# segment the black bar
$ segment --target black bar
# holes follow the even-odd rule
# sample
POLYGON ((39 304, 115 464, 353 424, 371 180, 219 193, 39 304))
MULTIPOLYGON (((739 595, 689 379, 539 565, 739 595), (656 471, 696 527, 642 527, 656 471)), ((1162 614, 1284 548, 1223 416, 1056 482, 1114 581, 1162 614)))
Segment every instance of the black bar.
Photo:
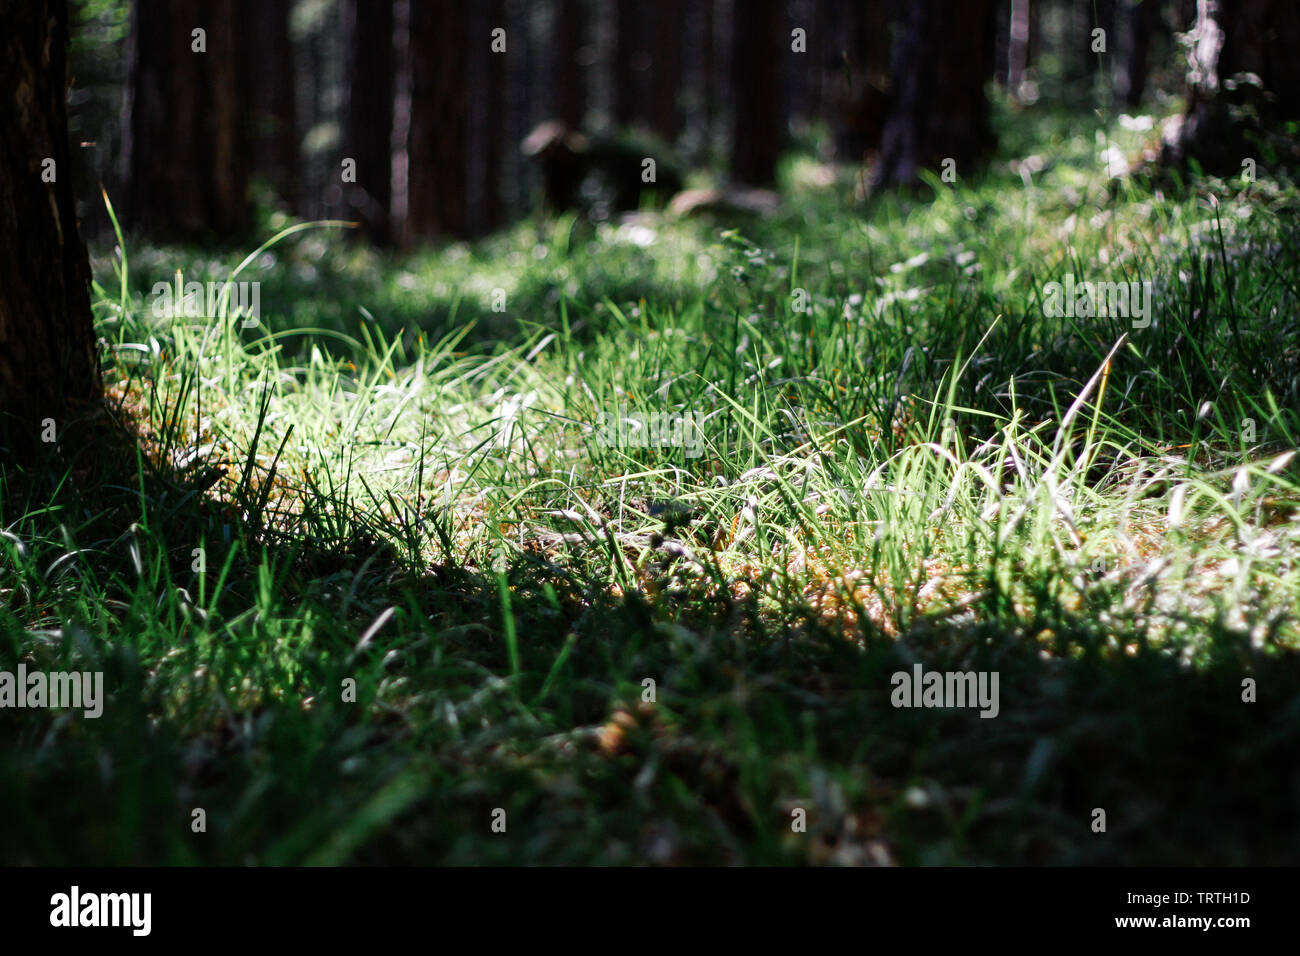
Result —
MULTIPOLYGON (((10 869, 3 872, 5 942, 31 937, 134 942, 141 939, 210 945, 338 944, 427 939, 434 948, 464 945, 465 935, 495 947, 510 936, 535 945, 590 939, 599 931, 608 944, 689 945, 717 936, 733 946, 746 939, 767 946, 786 934, 809 943, 843 937, 868 943, 912 938, 928 952, 935 942, 1163 940, 1181 944, 1193 936, 1232 946, 1261 932, 1271 936, 1293 925, 1290 887, 1296 874, 1287 869, 999 869, 990 868, 669 870, 665 869, 225 869, 174 868, 168 869, 10 869), (90 894, 149 893, 149 934, 137 936, 131 927, 53 927, 58 893, 69 898, 74 885, 86 918, 101 902, 85 903, 90 894), (1248 919, 1248 925, 1199 927, 1178 920, 1248 919), (1118 920, 1153 918, 1154 925, 1119 925, 1118 920)), ((120 922, 130 924, 132 911, 121 910, 120 922)))

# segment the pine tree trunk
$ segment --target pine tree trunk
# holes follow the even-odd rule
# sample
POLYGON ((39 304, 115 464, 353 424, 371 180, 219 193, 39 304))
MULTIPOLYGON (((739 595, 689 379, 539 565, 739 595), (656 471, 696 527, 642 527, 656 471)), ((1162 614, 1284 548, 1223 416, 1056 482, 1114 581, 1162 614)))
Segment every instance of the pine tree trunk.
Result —
POLYGON ((247 231, 250 221, 247 189, 250 165, 247 104, 243 96, 235 38, 239 25, 237 0, 136 0, 132 16, 130 117, 124 147, 129 178, 129 221, 158 237, 178 240, 237 239, 247 231), (202 29, 206 52, 196 51, 195 29, 202 29))
POLYGON ((1119 38, 1120 55, 1117 61, 1116 94, 1129 109, 1140 106, 1144 94, 1149 66, 1149 56, 1152 38, 1159 22, 1159 5, 1149 0, 1122 0, 1123 4, 1121 12, 1125 26, 1119 38))
POLYGON ((552 72, 552 84, 555 96, 555 116, 569 127, 578 129, 583 126, 587 110, 585 75, 585 67, 578 62, 588 25, 588 15, 582 0, 557 0, 554 24, 554 46, 555 56, 552 72))
POLYGON ((241 0, 237 29, 247 30, 247 41, 238 44, 237 49, 243 58, 240 69, 241 95, 250 113, 251 170, 266 180, 282 200, 295 205, 301 164, 298 147, 295 94, 295 65, 289 31, 291 0, 241 0))
MULTIPOLYGON (((468 44, 490 44, 490 37, 470 35, 468 8, 458 0, 413 0, 410 4, 410 118, 407 143, 409 190, 403 244, 409 246, 421 241, 448 236, 461 238, 470 232, 468 200, 468 160, 465 147, 469 133, 469 92, 467 88, 468 44)), ((518 45, 524 38, 517 36, 512 41, 518 45)))
POLYGON ((879 161, 872 175, 874 186, 909 186, 918 183, 921 170, 942 174, 945 159, 954 159, 956 175, 966 176, 993 144, 985 85, 992 75, 994 59, 993 0, 966 0, 956 5, 940 0, 909 0, 903 15, 902 31, 896 45, 891 72, 892 109, 884 124, 879 161))
POLYGON ((775 183, 778 157, 784 144, 781 87, 782 65, 790 50, 789 32, 783 32, 782 5, 776 0, 754 0, 737 6, 733 14, 732 31, 732 86, 735 103, 735 119, 731 155, 731 174, 734 181, 753 186, 766 186, 775 183))
POLYGON ((857 162, 878 149, 891 102, 889 93, 891 24, 898 19, 901 4, 894 2, 879 2, 871 4, 833 6, 835 16, 827 18, 820 42, 828 55, 824 65, 827 86, 835 119, 835 153, 842 159, 857 162))
POLYGON ((615 126, 620 128, 629 126, 641 119, 645 114, 645 107, 642 82, 644 71, 640 68, 645 55, 641 30, 640 4, 635 0, 618 0, 617 5, 614 68, 614 90, 613 117, 615 126))
POLYGON ((1082 33, 1083 47, 1082 51, 1085 75, 1094 79, 1099 71, 1110 71, 1109 63, 1113 63, 1118 50, 1116 0, 1091 0, 1082 10, 1085 27, 1082 33), (1093 52, 1094 41, 1093 32, 1096 28, 1104 31, 1104 52, 1093 52))
POLYGON ((469 13, 471 41, 468 46, 469 135, 464 150, 468 159, 468 206, 467 235, 480 236, 496 228, 505 221, 502 181, 505 156, 506 118, 505 95, 508 78, 507 60, 509 49, 504 53, 492 52, 490 41, 492 30, 507 27, 503 0, 480 0, 469 13))
POLYGON ((1246 160, 1265 166, 1270 155, 1286 166, 1300 164, 1300 151, 1293 137, 1273 137, 1269 145, 1262 142, 1289 122, 1300 118, 1300 5, 1294 0, 1199 0, 1188 75, 1187 106, 1180 123, 1171 135, 1163 157, 1164 164, 1181 167, 1190 159, 1195 159, 1205 171, 1219 176, 1240 173, 1246 160))
POLYGON ((678 99, 683 62, 682 53, 686 15, 683 0, 662 0, 656 5, 655 24, 655 39, 651 64, 651 128, 667 145, 674 145, 681 131, 681 117, 678 99))
POLYGON ((1032 0, 1010 0, 1009 19, 1007 26, 1007 70, 1006 77, 1007 87, 1013 97, 1018 97, 1024 80, 1029 61, 1029 47, 1031 22, 1030 7, 1032 0))
POLYGON ((362 222, 372 242, 383 244, 391 241, 390 224, 392 194, 391 145, 393 127, 396 66, 393 43, 394 20, 392 0, 350 0, 350 29, 349 92, 345 139, 341 151, 341 156, 356 160, 356 182, 344 185, 347 214, 362 222))
POLYGON ((0 110, 0 441, 12 447, 33 444, 42 437, 45 419, 53 419, 57 439, 68 413, 78 402, 93 400, 99 393, 100 381, 88 292, 89 265, 76 222, 66 119, 68 16, 65 0, 0 0, 0 102, 18 107, 0 110))

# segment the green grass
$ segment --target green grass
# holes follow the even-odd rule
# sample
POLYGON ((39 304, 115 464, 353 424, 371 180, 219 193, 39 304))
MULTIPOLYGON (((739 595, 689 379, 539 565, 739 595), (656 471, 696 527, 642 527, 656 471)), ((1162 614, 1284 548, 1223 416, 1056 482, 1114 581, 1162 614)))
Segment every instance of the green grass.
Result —
MULTIPOLYGON (((52 710, 0 711, 0 839, 5 863, 1293 863, 1300 859, 1300 804, 1291 767, 1300 735, 1298 470, 1289 453, 1300 446, 1300 196, 1289 182, 1202 182, 1177 195, 1105 177, 1094 139, 1037 114, 1002 137, 1008 150, 985 176, 920 197, 855 202, 849 173, 827 184, 807 159, 786 164, 786 212, 765 222, 526 223, 481 243, 392 258, 369 251, 336 226, 300 230, 255 253, 238 279, 261 281, 262 320, 155 318, 148 290, 173 278, 224 280, 245 257, 127 243, 96 253, 96 309, 117 422, 30 469, 0 469, 0 669, 104 670, 108 701, 98 721, 52 710), (890 675, 917 662, 929 669, 998 671, 1001 713, 892 708, 890 675), (1154 322, 1043 316, 1044 286, 1069 274, 1097 281, 1152 281, 1154 322), (694 448, 603 443, 600 414, 689 417, 694 448), (1034 150, 1054 158, 1025 182, 1019 161, 1034 150), (1242 679, 1258 681, 1258 702, 1242 703, 1242 679), (791 832, 793 809, 807 810, 808 833, 791 832), (507 810, 507 833, 491 831, 493 809, 507 810), (207 833, 190 830, 195 807, 207 811, 207 833), (1096 807, 1107 810, 1107 833, 1090 829, 1096 807)), ((1143 135, 1114 127, 1104 140, 1132 153, 1143 135)))

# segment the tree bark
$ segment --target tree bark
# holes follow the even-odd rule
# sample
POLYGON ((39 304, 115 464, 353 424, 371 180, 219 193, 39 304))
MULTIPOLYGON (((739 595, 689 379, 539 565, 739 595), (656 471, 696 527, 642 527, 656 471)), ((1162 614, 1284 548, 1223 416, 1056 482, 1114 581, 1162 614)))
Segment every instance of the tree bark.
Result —
MULTIPOLYGON (((465 146, 469 133, 469 92, 467 88, 468 44, 490 44, 490 36, 470 36, 468 10, 459 0, 412 0, 410 7, 410 116, 407 146, 408 164, 408 207, 402 244, 409 247, 420 241, 449 236, 462 237, 470 233, 468 194, 468 160, 465 146)), ((523 43, 523 37, 507 37, 507 43, 523 43)))
POLYGON ((1149 66, 1149 56, 1152 38, 1159 22, 1159 5, 1153 0, 1122 0, 1121 16, 1123 25, 1118 41, 1120 55, 1117 59, 1116 96, 1130 109, 1140 105, 1144 94, 1149 66))
POLYGON ((829 55, 824 64, 827 83, 835 113, 835 154, 843 159, 858 162, 879 148, 884 125, 890 110, 892 99, 889 91, 891 23, 898 18, 900 4, 891 0, 881 0, 870 4, 834 6, 835 16, 827 19, 824 42, 829 55))
POLYGON ((0 440, 11 447, 33 444, 41 438, 45 419, 54 419, 56 439, 75 404, 93 400, 99 395, 100 378, 88 293, 89 267, 77 226, 66 116, 68 17, 65 0, 0 0, 0 21, 7 25, 0 33, 0 102, 13 105, 0 111, 0 440))
POLYGON ((686 18, 684 0, 659 0, 655 14, 655 36, 650 75, 651 127, 666 145, 674 146, 681 131, 681 117, 678 100, 683 61, 684 28, 686 18))
POLYGON ((502 225, 505 219, 502 179, 506 148, 506 119, 505 96, 508 79, 507 61, 509 45, 504 53, 493 52, 490 41, 492 29, 507 27, 503 0, 481 0, 469 14, 471 41, 468 46, 469 136, 465 149, 468 161, 468 219, 465 227, 470 236, 482 235, 502 225))
POLYGON ((645 110, 642 83, 646 56, 640 31, 639 3, 634 0, 617 0, 615 55, 614 60, 614 90, 613 117, 616 128, 629 126, 644 116, 645 110))
POLYGON ((944 159, 955 159, 955 173, 966 176, 993 144, 985 86, 992 74, 994 59, 993 0, 966 0, 956 5, 940 0, 909 0, 903 15, 903 29, 894 50, 891 77, 892 106, 883 128, 880 156, 872 177, 873 186, 909 186, 917 184, 922 169, 940 173, 944 159))
POLYGON ((706 163, 710 163, 715 155, 718 127, 719 103, 723 86, 717 61, 720 57, 717 23, 718 19, 716 0, 706 0, 702 5, 701 44, 701 66, 702 106, 702 142, 701 155, 706 163))
POLYGON ((371 241, 382 245, 390 241, 390 210, 392 198, 391 142, 394 116, 395 64, 393 40, 394 22, 392 0, 350 0, 350 35, 349 92, 345 140, 340 155, 356 160, 356 182, 344 186, 347 213, 362 223, 371 241))
POLYGON ((248 112, 240 81, 235 36, 238 29, 238 0, 135 0, 130 41, 132 59, 129 130, 124 147, 129 178, 129 220, 159 238, 187 241, 238 239, 246 232, 250 222, 247 188, 250 168, 248 112), (192 30, 203 28, 207 52, 196 52, 192 30))
POLYGON ((552 72, 552 85, 555 97, 555 116, 571 129, 582 129, 587 110, 585 67, 579 61, 588 24, 585 6, 582 0, 557 0, 554 23, 554 57, 552 72))
POLYGON ((1092 0, 1081 8, 1084 29, 1081 33, 1084 41, 1082 52, 1084 74, 1092 79, 1109 63, 1113 62, 1117 52, 1116 13, 1116 0, 1092 0), (1093 52, 1094 41, 1093 32, 1096 28, 1104 31, 1105 45, 1105 52, 1093 52))
POLYGON ((1186 111, 1168 140, 1162 159, 1166 165, 1181 167, 1194 158, 1205 171, 1219 176, 1240 173, 1245 160, 1253 159, 1261 166, 1273 161, 1292 167, 1300 163, 1300 155, 1294 137, 1278 136, 1286 123, 1300 118, 1300 7, 1292 0, 1238 0, 1234 4, 1215 0, 1199 0, 1188 79, 1186 111))
POLYGON ((733 12, 731 72, 735 106, 735 117, 730 164, 732 178, 737 182, 753 186, 766 186, 775 182, 779 155, 784 145, 783 114, 781 108, 781 63, 790 50, 789 34, 782 31, 782 5, 776 0, 754 0, 737 7, 733 12))
POLYGON ((1018 98, 1027 71, 1031 22, 1030 11, 1031 0, 1010 0, 1007 28, 1007 64, 1006 83, 1011 95, 1018 98))
POLYGON ((271 186, 281 199, 296 207, 296 193, 301 165, 298 147, 295 94, 295 65, 289 32, 290 0, 241 0, 237 29, 248 31, 248 41, 236 45, 243 58, 241 65, 241 96, 249 111, 251 169, 271 186))

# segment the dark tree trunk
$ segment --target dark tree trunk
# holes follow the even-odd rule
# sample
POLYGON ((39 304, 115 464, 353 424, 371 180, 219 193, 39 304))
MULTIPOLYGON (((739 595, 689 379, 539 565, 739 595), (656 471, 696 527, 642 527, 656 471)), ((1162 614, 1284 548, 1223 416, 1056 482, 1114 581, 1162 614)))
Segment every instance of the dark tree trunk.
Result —
POLYGON ((719 128, 718 116, 724 77, 718 65, 724 51, 720 50, 717 5, 716 0, 706 0, 703 4, 701 32, 703 107, 702 155, 706 162, 712 162, 720 154, 717 147, 719 128))
POLYGON ((249 109, 252 172, 265 179, 281 199, 294 204, 300 166, 296 124, 294 58, 289 33, 290 0, 242 0, 237 27, 247 39, 236 47, 245 56, 241 63, 242 96, 249 109))
POLYGON ((1008 11, 1007 34, 1007 62, 1006 85, 1012 96, 1019 97, 1029 63, 1029 51, 1031 22, 1030 7, 1033 0, 1010 0, 1008 11))
POLYGON ((683 33, 686 21, 684 0, 660 0, 655 9, 655 35, 650 74, 651 128, 667 144, 674 145, 681 130, 681 118, 678 107, 678 96, 683 63, 683 33))
POLYGON ((815 22, 815 5, 812 0, 788 0, 786 12, 787 22, 785 33, 787 47, 791 54, 786 61, 787 67, 783 83, 784 95, 783 109, 792 128, 797 123, 801 132, 807 129, 806 125, 815 108, 813 92, 814 56, 808 51, 808 44, 815 44, 820 41, 815 22), (805 53, 795 53, 791 48, 793 44, 792 32, 797 28, 804 31, 805 53))
POLYGON ((1140 105, 1145 91, 1151 42, 1159 21, 1159 5, 1153 0, 1121 0, 1122 5, 1119 14, 1121 25, 1118 38, 1118 52, 1115 85, 1116 95, 1127 108, 1134 108, 1140 105))
POLYGON ((54 419, 56 438, 61 434, 65 415, 79 402, 91 401, 99 394, 100 380, 88 293, 89 267, 77 226, 66 116, 68 17, 65 0, 0 0, 0 102, 14 105, 0 111, 0 439, 12 446, 34 445, 42 436, 44 419, 54 419))
MULTIPOLYGON (((502 57, 497 68, 501 74, 501 125, 504 142, 508 147, 504 152, 504 174, 499 183, 504 207, 522 213, 528 208, 536 181, 533 167, 519 147, 537 121, 534 117, 540 112, 533 101, 528 56, 516 48, 511 48, 509 55, 502 57)), ((510 37, 524 38, 528 30, 528 17, 522 3, 511 0, 503 8, 504 25, 510 37)))
MULTIPOLYGON (((488 77, 483 90, 483 109, 487 135, 484 151, 485 181, 484 210, 486 227, 493 230, 506 222, 506 200, 503 184, 507 157, 518 151, 507 138, 507 88, 509 80, 509 71, 506 65, 508 54, 500 55, 488 52, 488 77)), ((486 5, 489 15, 491 27, 505 26, 505 5, 503 0, 491 0, 486 5)), ((579 84, 578 104, 586 103, 579 84)))
POLYGON ((614 94, 613 115, 615 126, 620 127, 629 126, 643 117, 645 112, 642 80, 644 76, 646 55, 641 34, 639 13, 640 5, 636 0, 618 0, 617 6, 614 69, 614 94))
POLYGON ((1277 136, 1287 122, 1300 119, 1300 6, 1292 0, 1239 0, 1235 4, 1214 0, 1199 0, 1187 91, 1187 108, 1164 153, 1165 164, 1179 166, 1194 158, 1206 172, 1221 176, 1242 172, 1244 160, 1253 159, 1261 167, 1272 154, 1283 164, 1295 166, 1300 160, 1295 137, 1277 136))
POLYGON ((584 44, 588 24, 583 0, 557 0, 554 21, 554 53, 552 79, 555 101, 554 115, 570 128, 579 129, 584 125, 587 107, 585 66, 579 60, 584 44))
POLYGON ((945 159, 954 159, 956 175, 968 175, 977 161, 993 146, 985 84, 991 78, 994 56, 992 0, 964 0, 959 5, 940 0, 909 0, 903 12, 903 28, 894 52, 891 79, 892 106, 884 126, 879 160, 873 174, 873 186, 916 185, 922 169, 941 174, 945 159))
POLYGON ((1086 28, 1083 32, 1083 43, 1084 71, 1090 77, 1095 77, 1099 70, 1109 72, 1111 64, 1116 62, 1116 0, 1089 0, 1083 5, 1082 12, 1086 28), (1094 41, 1093 32, 1096 28, 1104 31, 1104 51, 1093 51, 1094 41))
POLYGON ((1117 50, 1114 87, 1116 98, 1127 108, 1137 107, 1141 102, 1146 83, 1149 54, 1155 18, 1152 14, 1157 8, 1157 4, 1136 0, 1120 0, 1117 15, 1118 34, 1116 38, 1117 50))
POLYGON ((825 67, 835 115, 835 151, 840 158, 857 162, 878 148, 892 101, 890 90, 890 27, 900 5, 892 0, 883 0, 870 4, 834 5, 835 16, 829 19, 825 67))
POLYGON ((502 225, 505 219, 502 184, 506 131, 505 95, 509 72, 507 66, 510 49, 503 53, 492 52, 490 41, 491 30, 507 27, 503 0, 481 0, 470 12, 470 42, 468 46, 470 106, 470 135, 465 148, 469 164, 469 216, 467 228, 470 235, 481 235, 502 225))
POLYGON ((393 43, 394 20, 392 0, 350 0, 349 16, 350 50, 349 88, 345 139, 340 150, 341 157, 356 160, 356 183, 344 183, 344 195, 347 214, 361 222, 372 242, 384 244, 390 241, 390 209, 392 196, 391 143, 393 124, 396 68, 393 43))
POLYGON ((1046 40, 1043 29, 1043 9, 1045 0, 1028 0, 1028 37, 1026 42, 1025 61, 1026 71, 1036 70, 1042 56, 1046 40))
MULTIPOLYGON (((410 116, 406 148, 408 163, 408 209, 402 239, 405 246, 440 237, 462 237, 471 233, 468 197, 468 162, 465 145, 470 131, 467 74, 469 44, 489 45, 489 35, 473 36, 469 29, 469 9, 458 0, 412 0, 409 6, 410 32, 410 116)), ((520 45, 524 37, 516 36, 507 40, 520 45)))
POLYGON ((247 127, 248 109, 242 97, 235 34, 248 26, 237 22, 238 0, 135 0, 130 43, 132 56, 129 132, 124 145, 130 185, 129 208, 131 222, 161 238, 191 240, 240 238, 247 230, 250 221, 247 191, 251 154, 247 127), (194 52, 192 30, 206 30, 206 52, 194 52))
POLYGON ((997 25, 994 58, 994 78, 998 84, 1005 87, 1008 82, 1010 72, 1009 61, 1010 34, 1009 25, 1011 21, 1012 5, 1012 0, 995 0, 994 16, 997 25))
POLYGON ((778 158, 784 145, 780 80, 784 59, 790 52, 789 32, 783 30, 782 5, 776 0, 755 0, 740 5, 733 11, 731 76, 735 108, 735 119, 731 155, 731 176, 737 182, 755 186, 766 186, 775 182, 778 158))

